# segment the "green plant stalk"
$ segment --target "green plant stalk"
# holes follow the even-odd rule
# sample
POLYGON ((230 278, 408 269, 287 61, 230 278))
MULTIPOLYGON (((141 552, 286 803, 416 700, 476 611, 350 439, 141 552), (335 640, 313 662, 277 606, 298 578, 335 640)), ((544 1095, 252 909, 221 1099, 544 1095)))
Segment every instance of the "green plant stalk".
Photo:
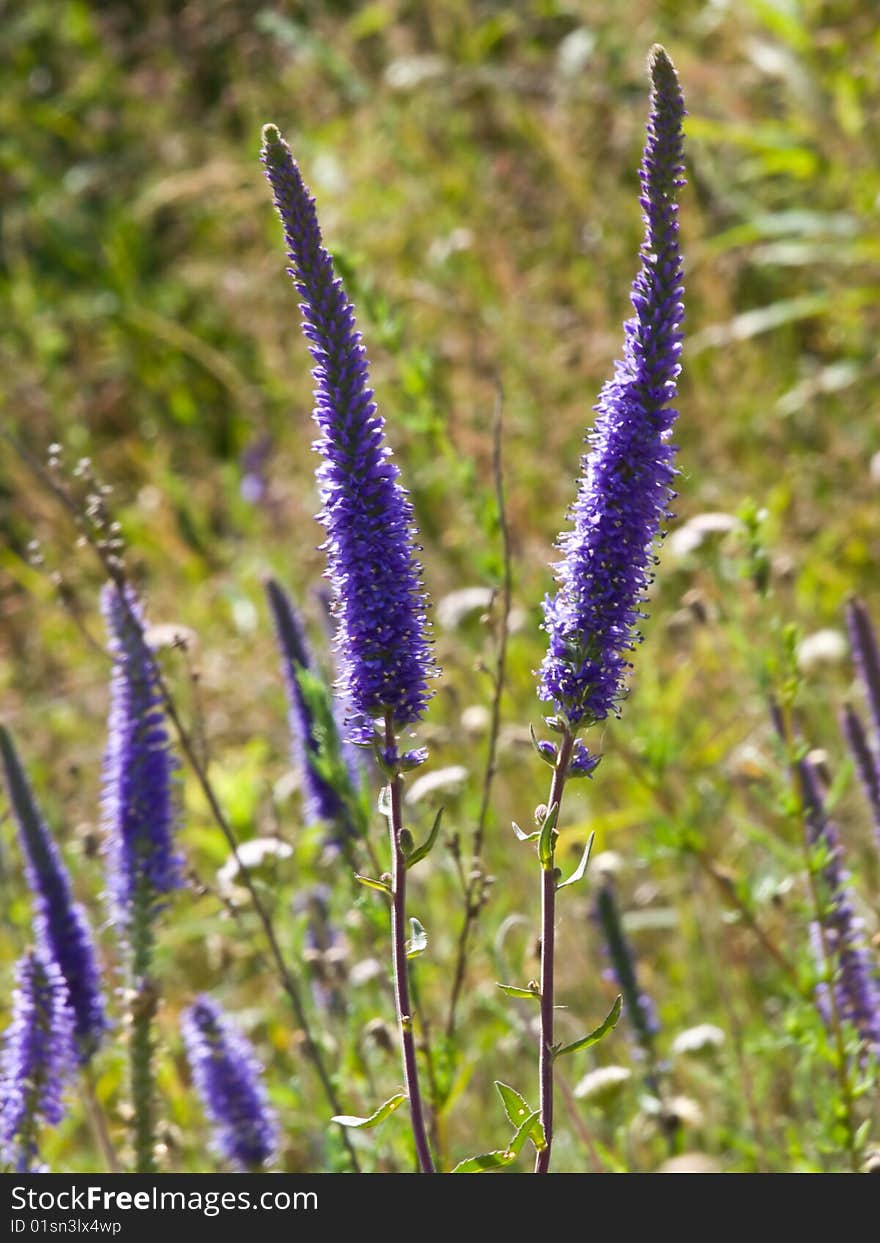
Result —
MULTIPOLYGON (((555 910, 557 879, 554 845, 547 863, 542 863, 541 890, 542 921, 540 986, 541 996, 541 1023, 539 1061, 540 1120, 543 1127, 546 1144, 537 1154, 534 1173, 544 1174, 549 1171, 553 1137, 554 1080, 553 1075, 555 947, 555 910)), ((552 779, 547 814, 554 806, 560 809, 569 764, 575 739, 574 734, 567 728, 560 744, 552 779)))
MULTIPOLYGON (((401 842, 403 825, 402 806, 402 780, 398 770, 389 778, 390 804, 389 826, 392 861, 391 933, 396 1011, 402 1054, 405 1086, 409 1100, 412 1125, 420 1173, 436 1173, 428 1139, 419 1082, 408 974, 408 963, 406 951, 406 881, 407 865, 401 842)), ((397 747, 391 712, 386 714, 385 746, 390 754, 397 747)))
POLYGON ((859 1150, 856 1140, 855 1099, 843 1033, 842 1022, 833 979, 833 962, 823 918, 825 910, 810 856, 809 849, 805 841, 804 846, 809 884, 822 951, 823 975, 826 981, 830 1023, 834 1044, 834 1059, 838 1082, 844 1127, 846 1132, 847 1153, 852 1171, 856 1173, 860 1172, 859 1150))
POLYGON ((140 876, 135 887, 130 937, 132 981, 131 985, 130 1036, 129 1051, 133 1138, 135 1173, 152 1174, 157 1172, 155 1157, 155 1122, 153 1040, 152 1024, 156 1009, 155 985, 150 976, 155 939, 154 935, 151 890, 145 879, 140 876))

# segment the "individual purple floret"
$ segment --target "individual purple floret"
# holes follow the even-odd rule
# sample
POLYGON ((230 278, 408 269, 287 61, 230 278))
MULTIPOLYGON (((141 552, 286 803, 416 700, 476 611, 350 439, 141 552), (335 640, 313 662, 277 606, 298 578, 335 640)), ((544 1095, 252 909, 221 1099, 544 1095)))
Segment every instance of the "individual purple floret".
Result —
POLYGON ((102 591, 102 610, 109 633, 113 666, 107 748, 105 753, 103 812, 107 839, 109 888, 117 916, 126 924, 131 920, 133 901, 146 901, 153 910, 162 905, 162 898, 182 883, 182 859, 173 848, 174 810, 173 782, 175 767, 169 744, 155 658, 145 642, 143 613, 132 588, 126 587, 124 600, 119 587, 110 582, 102 591))
MULTIPOLYGON (((301 623, 288 596, 274 579, 265 583, 283 663, 283 671, 289 703, 289 726, 295 754, 294 758, 303 778, 305 824, 325 821, 340 826, 346 832, 353 833, 343 797, 319 770, 318 758, 321 752, 319 737, 320 727, 304 694, 299 674, 313 670, 314 666, 301 623)), ((346 773, 352 788, 357 784, 356 774, 346 767, 346 773)), ((336 728, 332 716, 323 726, 336 728)))
POLYGON ((322 241, 314 202, 286 143, 275 126, 264 127, 262 157, 284 229, 295 287, 302 298, 303 329, 316 365, 312 373, 316 382, 314 416, 322 434, 315 445, 324 460, 317 471, 322 507, 319 517, 327 532, 328 574, 333 590, 340 672, 339 682, 359 719, 350 723, 349 734, 355 741, 372 742, 372 720, 390 714, 397 730, 413 724, 423 715, 429 697, 428 680, 435 674, 419 566, 415 556, 413 510, 384 441, 384 423, 373 400, 366 354, 353 310, 322 241))
POLYGON ((866 946, 864 928, 853 907, 849 875, 844 868, 842 851, 836 826, 827 816, 819 780, 812 764, 805 758, 798 761, 796 766, 805 815, 808 845, 823 850, 821 873, 824 905, 824 938, 836 969, 835 996, 841 1017, 851 1023, 871 1051, 880 1054, 880 991, 870 954, 866 946))
POLYGON ((35 898, 37 939, 45 957, 52 959, 58 966, 64 979, 74 1017, 75 1036, 80 1062, 87 1062, 99 1046, 107 1025, 95 947, 83 908, 74 900, 69 876, 57 847, 35 801, 8 731, 0 725, 0 748, 8 793, 25 858, 27 880, 35 898))
POLYGON ((683 183, 682 144, 683 101, 674 67, 663 49, 654 47, 649 60, 652 87, 648 134, 640 173, 645 227, 640 269, 630 296, 636 314, 625 323, 624 357, 599 395, 596 424, 589 436, 590 451, 582 458, 583 473, 571 513, 572 527, 558 538, 563 560, 555 566, 558 592, 544 601, 544 627, 549 637, 548 651, 540 670, 539 698, 551 702, 572 729, 602 720, 619 709, 629 662, 626 657, 639 637, 635 629, 656 560, 653 550, 672 495, 674 449, 667 440, 678 412, 669 405, 675 397, 682 337, 683 291, 676 194, 683 183))
POLYGON ((0 1149, 3 1161, 11 1165, 17 1173, 35 1171, 38 1155, 37 1141, 41 1121, 55 1126, 64 1116, 63 1091, 76 1066, 73 1031, 74 1017, 69 1005, 64 980, 57 965, 40 953, 31 951, 18 964, 13 1002, 12 1022, 6 1033, 0 1066, 0 1149))
POLYGON ((202 995, 182 1016, 182 1033, 195 1085, 207 1114, 213 1125, 217 1149, 224 1158, 242 1170, 255 1171, 267 1165, 276 1151, 278 1139, 276 1118, 269 1105, 261 1077, 262 1069, 250 1044, 217 1003, 202 995))

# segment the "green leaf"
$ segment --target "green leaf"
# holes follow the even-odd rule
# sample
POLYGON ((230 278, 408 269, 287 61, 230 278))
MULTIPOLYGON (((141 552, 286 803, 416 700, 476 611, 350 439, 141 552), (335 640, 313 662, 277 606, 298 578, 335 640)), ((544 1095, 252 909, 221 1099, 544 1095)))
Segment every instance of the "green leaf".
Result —
POLYGON ((528 1115, 516 1131, 507 1148, 467 1159, 459 1163, 451 1172, 456 1173, 478 1173, 507 1166, 518 1156, 535 1122, 539 1117, 539 1111, 534 1111, 528 1115))
POLYGON ((394 1095, 384 1102, 374 1113, 367 1117, 363 1117, 348 1115, 339 1115, 332 1117, 331 1121, 345 1127, 363 1129, 370 1129, 382 1124, 407 1098, 407 1093, 401 1092, 394 1095))
POLYGON ((410 917, 411 936, 406 942, 405 948, 407 958, 413 958, 418 956, 426 950, 428 945, 428 939, 426 931, 418 920, 410 917))
MULTIPOLYGON (((499 1093, 509 1121, 515 1127, 519 1127, 523 1121, 531 1112, 526 1100, 513 1088, 500 1081, 495 1081, 495 1086, 499 1093)), ((543 1150, 546 1146, 546 1140, 543 1127, 539 1118, 531 1129, 529 1137, 538 1151, 543 1150)))
POLYGON ((552 1047, 552 1060, 567 1054, 588 1048, 597 1043, 609 1032, 615 1027, 620 1016, 622 1004, 622 997, 618 995, 609 1013, 603 1022, 591 1032, 582 1038, 567 1045, 552 1047))
POLYGON ((424 843, 412 851, 407 858, 406 863, 407 869, 427 856, 433 848, 436 842, 438 836, 444 808, 441 806, 436 815, 428 837, 424 843))
POLYGON ((356 881, 364 886, 384 893, 388 896, 392 896, 392 891, 390 886, 384 881, 375 879, 356 873, 354 875, 356 881))
POLYGON ((578 865, 576 869, 568 879, 556 885, 557 891, 563 888, 576 883, 582 879, 587 869, 595 837, 595 833, 591 832, 578 865))
POLYGON ((559 805, 557 801, 548 811, 540 830, 538 849, 539 857, 543 868, 548 869, 552 867, 555 844, 554 832, 559 812, 559 805))
POLYGON ((516 822, 512 822, 512 828, 516 837, 521 841, 526 842, 537 839, 540 835, 540 830, 529 833, 524 832, 516 822))
POLYGON ((527 988, 500 983, 495 984, 505 995, 517 998, 536 999, 540 1000, 541 996, 540 992, 536 989, 527 988))

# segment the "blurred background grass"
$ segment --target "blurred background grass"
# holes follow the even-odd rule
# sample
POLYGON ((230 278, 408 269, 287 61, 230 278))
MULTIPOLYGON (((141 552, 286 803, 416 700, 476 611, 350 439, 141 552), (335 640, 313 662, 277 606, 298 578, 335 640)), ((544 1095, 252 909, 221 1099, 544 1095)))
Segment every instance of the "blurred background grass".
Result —
MULTIPOLYGON (((56 441, 70 464, 87 454, 109 483, 153 621, 191 629, 191 655, 168 652, 168 670, 191 719, 200 721, 229 816, 240 836, 281 836, 296 848, 265 881, 290 954, 301 962, 305 918, 295 896, 316 883, 333 884, 332 917, 342 945, 333 1007, 316 991, 316 1017, 351 1112, 366 1112, 398 1087, 399 1066, 369 1021, 391 1016, 384 948, 366 897, 322 856, 315 831, 303 832, 289 763, 283 697, 260 580, 269 569, 293 590, 321 639, 309 366, 276 221, 257 158, 261 125, 272 120, 284 131, 317 198, 325 235, 359 311, 381 408, 423 532, 426 582, 435 602, 464 587, 498 588, 501 566, 491 475, 491 428, 496 382, 503 384, 505 470, 514 564, 514 629, 488 856, 497 884, 481 922, 463 1015, 463 1050, 437 1053, 447 1099, 441 1139, 455 1159, 503 1143, 506 1123, 490 1093, 493 1076, 533 1090, 531 1015, 494 996, 499 941, 516 978, 535 975, 536 881, 532 855, 508 833, 546 794, 544 773, 528 746, 527 723, 541 720, 531 672, 541 660, 540 606, 596 394, 618 353, 641 231, 636 181, 647 101, 645 54, 655 40, 671 51, 687 94, 688 185, 682 207, 688 314, 678 436, 681 477, 674 532, 705 512, 733 515, 749 496, 763 509, 776 601, 761 606, 744 578, 737 534, 668 543, 624 721, 603 731, 603 768, 568 801, 563 838, 574 854, 589 828, 624 861, 621 890, 667 1044, 680 1028, 711 1019, 729 1034, 722 1063, 710 1070, 673 1071, 703 1113, 687 1141, 727 1169, 837 1167, 815 1099, 815 1039, 788 1005, 785 981, 693 854, 704 852, 797 960, 807 941, 791 847, 798 833, 781 812, 759 680, 779 648, 780 621, 840 630, 845 595, 858 590, 877 614, 878 395, 880 39, 872 6, 853 0, 639 0, 622 6, 578 0, 328 3, 12 1, 2 5, 0 297, 0 398, 5 425, 38 458, 56 441)), ((49 572, 60 569, 89 633, 99 641, 96 570, 20 459, 6 449, 0 462, 2 707, 85 897, 101 892, 96 834, 108 666, 59 603, 49 572), (33 567, 27 544, 37 538, 46 567, 33 567)), ((271 1091, 286 1120, 286 1168, 326 1168, 326 1112, 273 978, 212 893, 227 851, 185 774, 183 840, 205 892, 180 895, 164 934, 166 1166, 206 1169, 204 1123, 187 1087, 174 1018, 196 988, 210 988, 238 1013, 269 1066, 271 1091)), ((469 708, 489 701, 495 608, 436 628, 443 675, 424 731, 435 768, 463 765, 468 777, 444 797, 448 827, 468 843, 479 801, 486 728, 469 708)), ((803 717, 841 781, 841 822, 867 897, 879 875, 867 821, 847 777, 833 713, 852 679, 846 660, 801 660, 803 717)), ((432 937, 417 979, 436 1036, 446 1009, 461 902, 448 849, 416 878, 411 906, 432 937)), ((567 1114, 557 1167, 651 1168, 663 1155, 636 1089, 603 1117, 573 1105, 600 1143, 588 1156, 567 1114)), ((575 1034, 604 1014, 609 999, 586 890, 564 904, 561 1025, 575 1034)), ((30 924, 10 823, 2 830, 5 982, 30 924)), ((96 1169, 92 1145, 76 1111, 49 1145, 63 1168, 96 1169)), ((402 1111, 364 1151, 367 1165, 408 1167, 402 1111)), ((631 1061, 624 1030, 571 1067, 572 1081, 596 1062, 631 1061)), ((119 1132, 120 1054, 103 1058, 101 1090, 119 1132)))

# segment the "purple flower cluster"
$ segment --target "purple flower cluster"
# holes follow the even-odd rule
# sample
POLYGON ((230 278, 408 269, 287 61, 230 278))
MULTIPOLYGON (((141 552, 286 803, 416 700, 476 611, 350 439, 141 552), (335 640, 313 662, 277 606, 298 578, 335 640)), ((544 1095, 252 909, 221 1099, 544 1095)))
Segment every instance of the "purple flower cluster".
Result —
POLYGON ((824 855, 821 874, 825 912, 822 924, 825 940, 836 968, 835 997, 841 1017, 852 1024, 861 1038, 873 1052, 880 1054, 880 991, 871 956, 867 948, 864 927, 853 906, 849 874, 845 869, 837 828, 827 816, 820 784, 813 765, 805 758, 797 762, 797 772, 805 814, 808 845, 814 848, 822 848, 824 855))
POLYGON ((12 1165, 17 1173, 33 1171, 37 1157, 37 1140, 40 1121, 56 1125, 64 1115, 63 1092, 76 1064, 73 1031, 74 1021, 63 977, 55 962, 32 950, 19 963, 13 1000, 12 1022, 6 1033, 0 1066, 0 1149, 3 1161, 12 1165))
POLYGON ((846 612, 851 647, 860 681, 867 699, 873 735, 870 739, 859 714, 850 704, 844 708, 841 719, 843 733, 853 757, 872 814, 875 834, 880 845, 880 647, 866 607, 862 601, 856 599, 849 602, 846 612))
POLYGON ((276 1118, 269 1105, 261 1079, 262 1070, 249 1043, 216 1002, 202 995, 182 1016, 182 1033, 195 1085, 214 1128, 216 1145, 223 1157, 242 1170, 254 1171, 268 1164, 276 1151, 278 1139, 276 1118))
POLYGON ((74 1028, 78 1053, 82 1062, 87 1062, 99 1045, 107 1026, 107 1022, 94 943, 83 908, 74 900, 69 876, 57 847, 35 801, 9 733, 0 725, 0 751, 8 793, 25 858, 27 879, 35 899, 37 940, 43 955, 57 964, 63 977, 74 1017, 74 1028))
POLYGON ((144 898, 152 909, 160 905, 163 897, 182 883, 182 860, 173 847, 174 809, 173 784, 175 764, 171 753, 155 659, 145 642, 143 613, 133 590, 126 586, 124 599, 119 587, 111 583, 102 590, 102 609, 109 635, 109 648, 114 660, 107 747, 105 755, 103 811, 109 858, 108 879, 116 914, 124 924, 130 922, 133 901, 144 898))
POLYGON ((422 717, 429 697, 428 680, 435 674, 419 566, 415 556, 413 510, 384 440, 384 424, 373 399, 367 358, 352 306, 322 242, 315 205, 289 149, 275 126, 264 127, 262 157, 284 231, 291 265, 289 271, 302 300, 303 329, 316 365, 312 373, 316 383, 314 417, 322 433, 316 447, 324 459, 317 472, 322 508, 319 517, 327 532, 328 574, 333 590, 341 684, 359 719, 349 725, 351 739, 372 742, 372 720, 390 714, 398 730, 412 724, 422 717))
MULTIPOLYGON (((266 588, 283 662, 283 669, 289 704, 289 725, 295 753, 294 758, 302 774, 304 793, 304 809, 306 825, 324 821, 346 827, 351 833, 343 798, 321 771, 317 762, 321 749, 318 733, 319 725, 303 692, 300 673, 312 671, 314 666, 302 625, 288 596, 275 580, 269 579, 266 588)), ((348 768, 348 776, 353 787, 356 783, 356 775, 348 768)), ((336 728, 333 718, 325 724, 336 728)))
POLYGON ((540 699, 552 702, 571 728, 602 720, 618 708, 642 606, 656 560, 653 550, 672 495, 674 449, 667 439, 678 412, 668 404, 674 399, 681 351, 683 308, 682 264, 679 246, 677 192, 683 184, 682 143, 683 100, 674 68, 663 48, 653 48, 649 64, 652 86, 648 134, 640 172, 645 228, 641 267, 630 294, 635 315, 625 323, 624 359, 616 364, 614 378, 603 386, 596 409, 598 413, 572 513, 573 527, 558 538, 564 558, 556 567, 558 592, 544 603, 544 627, 549 637, 548 651, 541 668, 540 699))

